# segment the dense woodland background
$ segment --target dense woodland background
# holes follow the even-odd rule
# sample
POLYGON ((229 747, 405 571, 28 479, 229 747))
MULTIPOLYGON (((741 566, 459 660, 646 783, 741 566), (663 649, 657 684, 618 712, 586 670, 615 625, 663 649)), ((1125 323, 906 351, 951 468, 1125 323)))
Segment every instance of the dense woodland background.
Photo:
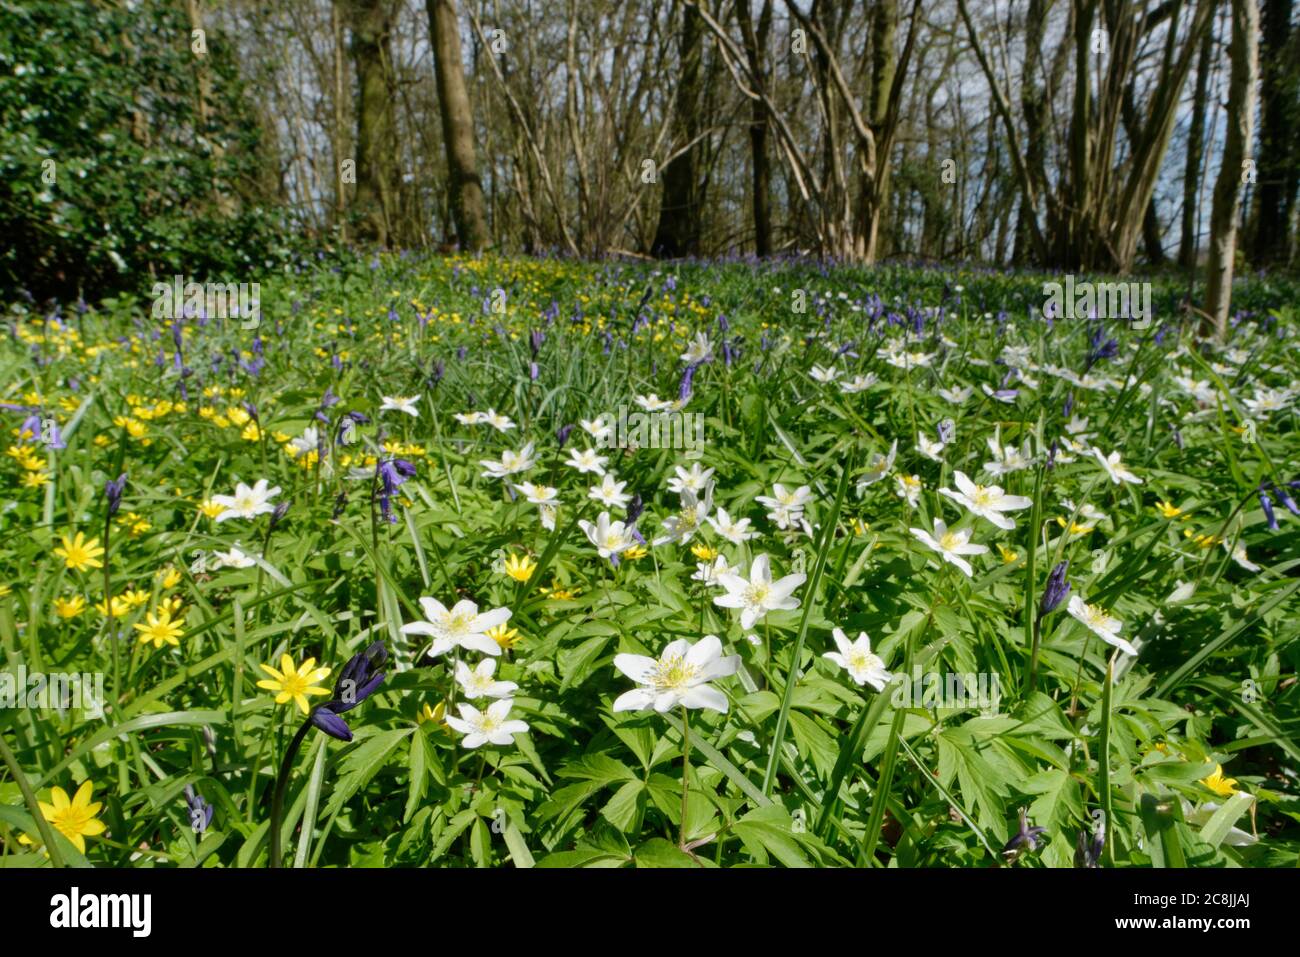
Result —
POLYGON ((1232 270, 1294 268, 1300 57, 1292 0, 460 0, 57 0, 2 3, 0 12, 0 280, 7 292, 68 299, 142 286, 158 275, 248 281, 269 266, 351 245, 568 255, 676 257, 811 255, 862 263, 896 259, 1119 273, 1178 268, 1195 277, 1207 312, 1226 312, 1232 270))

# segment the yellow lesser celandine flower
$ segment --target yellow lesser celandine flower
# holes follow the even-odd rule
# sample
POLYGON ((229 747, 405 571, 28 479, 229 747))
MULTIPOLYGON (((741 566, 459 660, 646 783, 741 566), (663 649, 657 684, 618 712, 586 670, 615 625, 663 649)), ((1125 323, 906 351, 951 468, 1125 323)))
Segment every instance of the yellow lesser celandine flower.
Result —
POLYGON ((526 555, 521 556, 512 554, 506 558, 504 565, 504 571, 511 578, 519 582, 525 582, 531 577, 537 566, 536 562, 526 555))
POLYGON ((709 562, 713 561, 718 556, 718 551, 702 543, 697 542, 691 546, 691 552, 699 561, 709 562))
POLYGON ((259 665, 272 679, 257 682, 257 686, 276 693, 275 704, 282 704, 294 700, 304 715, 310 713, 308 695, 329 695, 332 691, 316 684, 329 676, 331 669, 327 667, 314 668, 315 658, 309 658, 296 668, 291 657, 287 653, 282 655, 279 671, 266 663, 259 665))
POLYGON ((1058 526, 1064 529, 1068 528, 1069 534, 1083 534, 1093 531, 1093 526, 1084 525, 1073 522, 1067 522, 1066 518, 1059 517, 1056 520, 1058 526))
POLYGON ((426 702, 423 705, 421 710, 417 715, 417 723, 422 725, 428 722, 433 722, 440 730, 447 727, 445 719, 446 706, 444 702, 440 701, 437 705, 432 707, 426 702))
POLYGON ((514 647, 521 639, 517 629, 508 627, 504 622, 486 631, 486 635, 493 640, 504 650, 508 650, 514 647))
POLYGON ((99 802, 91 802, 93 784, 89 779, 81 784, 72 800, 61 787, 56 786, 51 789, 51 803, 38 802, 41 813, 80 853, 85 853, 85 837, 101 835, 107 827, 95 817, 103 805, 99 802))
POLYGON ((110 444, 110 440, 107 435, 100 433, 93 438, 93 444, 100 448, 104 448, 110 444))
POLYGON ((1216 764, 1214 771, 1200 782, 1218 795, 1224 797, 1230 797, 1237 792, 1236 779, 1225 777, 1221 765, 1216 764))
POLYGON ((1009 564, 1016 562, 1019 557, 1019 553, 998 542, 997 547, 1001 558, 1004 563, 1009 564))
POLYGON ((243 426, 249 422, 251 418, 250 414, 243 408, 239 406, 232 406, 227 408, 225 415, 229 422, 237 426, 243 426))
POLYGON ((126 589, 121 596, 129 608, 135 608, 147 604, 150 598, 150 592, 142 589, 126 589))
POLYGON ((53 601, 53 606, 56 614, 61 618, 67 620, 78 616, 86 609, 86 601, 82 595, 73 595, 66 598, 57 596, 53 601))
POLYGON ((619 557, 624 560, 633 561, 646 557, 649 553, 647 549, 643 546, 638 544, 628 548, 621 553, 619 557))
POLYGON ((1193 540, 1197 546, 1203 549, 1208 549, 1221 543, 1223 539, 1217 536, 1209 534, 1195 534, 1189 529, 1184 529, 1184 537, 1193 540))
POLYGON ((241 438, 246 441, 251 442, 255 442, 260 440, 261 434, 257 424, 253 422, 249 422, 243 429, 241 433, 241 438))
POLYGON ((43 470, 48 464, 47 460, 40 457, 34 454, 30 454, 18 460, 19 464, 24 470, 33 472, 43 470))
POLYGON ((1156 504, 1157 511, 1166 519, 1172 519, 1182 515, 1183 511, 1182 509, 1167 502, 1159 500, 1156 504))
POLYGON ((179 648, 179 639, 183 633, 181 622, 172 620, 172 611, 167 607, 160 607, 156 614, 152 612, 147 615, 147 624, 134 624, 134 629, 140 632, 139 641, 143 644, 152 642, 155 649, 160 649, 165 643, 179 648))
POLYGON ((8 596, 11 592, 11 587, 6 583, 0 583, 0 597, 4 597, 8 596))
POLYGON ((62 546, 54 549, 53 554, 64 559, 67 568, 76 571, 82 571, 88 568, 103 568, 103 562, 99 560, 105 550, 100 546, 98 538, 86 539, 83 532, 77 532, 72 540, 67 535, 61 536, 62 546))
POLYGON ((174 566, 168 565, 158 571, 155 576, 161 588, 165 590, 169 590, 175 587, 182 579, 182 575, 174 566))
POLYGON ((213 520, 225 511, 225 506, 215 503, 210 499, 204 499, 198 506, 198 511, 206 517, 213 520))
POLYGON ((152 529, 151 523, 146 519, 134 512, 129 512, 125 516, 119 517, 118 522, 119 525, 126 528, 130 538, 135 539, 152 529))
MULTIPOLYGON (((113 595, 111 603, 111 617, 116 618, 125 617, 131 610, 131 605, 120 595, 113 595)), ((108 613, 105 602, 101 599, 95 606, 101 617, 106 617, 108 613)))
POLYGON ((855 518, 850 520, 850 527, 852 528, 855 535, 861 535, 866 533, 869 529, 869 525, 859 519, 855 518))
POLYGON ((24 487, 37 489, 42 488, 50 482, 48 474, 41 472, 24 472, 22 483, 24 487))

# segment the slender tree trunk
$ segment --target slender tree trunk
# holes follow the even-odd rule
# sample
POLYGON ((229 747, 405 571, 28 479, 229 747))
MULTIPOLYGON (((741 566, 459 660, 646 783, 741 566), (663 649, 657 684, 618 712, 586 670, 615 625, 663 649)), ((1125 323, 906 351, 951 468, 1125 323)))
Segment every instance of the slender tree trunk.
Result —
POLYGON ((1212 207, 1210 253, 1207 268, 1206 312, 1213 323, 1213 330, 1221 341, 1226 335, 1242 191, 1243 163, 1252 144, 1256 84, 1258 76, 1258 47, 1259 13, 1256 0, 1232 0, 1231 68, 1227 109, 1227 127, 1221 168, 1216 183, 1212 207))
POLYGON ((1207 113, 1208 84, 1212 63, 1214 30, 1210 28, 1203 38, 1199 55, 1191 119, 1186 150, 1186 158, 1183 180, 1183 201, 1181 223, 1181 235, 1178 259, 1180 267, 1189 271, 1195 269, 1199 240, 1196 231, 1196 217, 1201 176, 1201 157, 1204 147, 1205 125, 1207 113))
POLYGON ((461 249, 477 254, 491 245, 487 224, 484 196, 477 165, 472 111, 466 85, 462 60, 456 0, 427 0, 426 4, 435 58, 435 73, 449 173, 451 211, 461 249))
POLYGON ((1297 188, 1297 169, 1295 164, 1294 145, 1297 135, 1297 85, 1300 81, 1295 59, 1298 48, 1291 28, 1292 0, 1265 0, 1262 12, 1261 103, 1260 145, 1249 251, 1251 260, 1258 265, 1284 264, 1290 260, 1290 218, 1297 188))
MULTIPOLYGON (((761 257, 770 256, 772 249, 771 196, 771 162, 768 153, 769 123, 766 106, 759 99, 751 102, 750 138, 752 171, 752 211, 755 234, 755 253, 761 257)), ((746 54, 757 86, 766 86, 765 57, 772 16, 772 0, 764 0, 756 30, 751 16, 750 0, 736 0, 736 14, 741 26, 746 54)))
POLYGON ((398 180, 392 99, 388 73, 391 62, 390 39, 393 12, 387 0, 352 0, 349 9, 352 34, 352 56, 358 79, 356 173, 357 177, 354 207, 359 217, 358 238, 385 246, 392 242, 396 212, 395 189, 398 180))

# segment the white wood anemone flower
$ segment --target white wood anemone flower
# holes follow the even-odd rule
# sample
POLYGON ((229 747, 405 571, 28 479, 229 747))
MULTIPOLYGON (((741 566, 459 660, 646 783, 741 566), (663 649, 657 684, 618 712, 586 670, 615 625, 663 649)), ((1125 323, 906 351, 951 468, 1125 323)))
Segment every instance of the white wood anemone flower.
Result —
POLYGON ((1139 652, 1131 643, 1118 636, 1123 623, 1110 614, 1105 608, 1085 602, 1079 595, 1074 595, 1070 599, 1067 609, 1070 615, 1107 643, 1120 650, 1127 655, 1136 656, 1139 652))
POLYGON ((1100 449, 1093 447, 1092 452, 1113 483, 1118 485, 1123 483, 1136 484, 1143 484, 1142 480, 1124 467, 1121 461, 1120 451, 1113 451, 1108 456, 1103 454, 1100 449))
POLYGON ((231 519, 251 519, 259 515, 274 512, 275 506, 270 500, 281 492, 281 488, 277 486, 268 489, 268 481, 260 478, 251 488, 242 482, 237 484, 234 496, 214 495, 211 500, 214 504, 224 506, 224 510, 215 518, 218 523, 231 519))
POLYGON ((852 679, 860 686, 869 684, 878 692, 882 691, 895 676, 885 668, 884 661, 872 652, 869 637, 865 632, 861 632, 855 641, 850 642, 842 629, 836 627, 832 634, 838 651, 824 653, 823 656, 847 671, 852 679))
POLYGON ((942 560, 955 565, 968 577, 973 577, 972 566, 961 556, 983 554, 989 551, 988 546, 969 543, 973 529, 966 529, 959 531, 950 531, 943 520, 935 519, 933 534, 918 528, 910 528, 911 533, 922 542, 941 556, 942 560))
POLYGON ((471 700, 483 697, 498 699, 510 697, 519 686, 514 682, 495 680, 496 658, 485 658, 473 670, 463 661, 457 662, 455 676, 466 698, 471 700))
POLYGON ((734 544, 739 545, 757 536, 758 532, 749 530, 750 518, 738 518, 733 520, 724 508, 718 507, 716 516, 709 516, 707 520, 717 533, 734 544))
POLYGON ((381 396, 382 400, 380 411, 397 411, 418 418, 419 412, 416 404, 421 397, 417 395, 413 397, 395 396, 381 396))
POLYGON ((494 702, 481 712, 473 706, 466 703, 459 703, 460 717, 448 715, 445 719, 448 726, 466 736, 461 739, 461 745, 469 749, 476 748, 486 743, 501 746, 512 745, 514 735, 528 731, 529 725, 521 720, 510 720, 508 716, 513 704, 513 698, 502 698, 494 702))
POLYGON ((807 578, 802 572, 788 575, 776 581, 772 581, 769 555, 763 554, 756 557, 751 566, 748 580, 735 572, 729 572, 719 575, 719 584, 727 590, 727 594, 715 597, 714 604, 723 607, 741 609, 741 628, 748 631, 771 610, 794 610, 800 606, 800 600, 793 597, 793 593, 807 578))
POLYGON ((641 686, 624 693, 613 704, 613 712, 654 709, 657 713, 665 713, 680 705, 688 709, 711 709, 725 714, 728 710, 728 701, 725 694, 709 683, 714 680, 735 674, 740 664, 740 656, 723 656, 721 640, 710 633, 693 645, 685 639, 677 639, 664 648, 658 660, 645 656, 625 653, 616 655, 614 662, 616 668, 641 686))
POLYGON ((601 558, 614 559, 622 552, 630 548, 636 543, 623 521, 611 521, 608 512, 601 512, 594 524, 586 520, 579 520, 579 525, 591 543, 597 548, 598 554, 601 558))
POLYGON ((509 608, 501 607, 479 614, 477 603, 467 600, 458 601, 450 611, 433 597, 420 597, 419 602, 427 620, 404 624, 400 630, 403 634, 417 634, 432 637, 433 641, 428 656, 433 657, 442 655, 456 646, 494 656, 501 655, 501 646, 486 633, 510 619, 512 612, 509 608))
POLYGON ((518 453, 511 450, 505 450, 502 454, 500 461, 492 460, 480 460, 479 464, 485 467, 485 471, 480 474, 484 477, 503 479, 514 474, 527 471, 532 468, 535 463, 534 453, 535 449, 534 443, 528 442, 518 453))
POLYGON ((1023 496, 1007 495, 1000 486, 985 486, 974 483, 962 471, 958 470, 953 473, 958 492, 948 488, 939 489, 940 493, 962 505, 975 515, 985 518, 997 527, 1007 530, 1015 528, 1015 521, 1002 513, 1032 507, 1032 499, 1023 496))

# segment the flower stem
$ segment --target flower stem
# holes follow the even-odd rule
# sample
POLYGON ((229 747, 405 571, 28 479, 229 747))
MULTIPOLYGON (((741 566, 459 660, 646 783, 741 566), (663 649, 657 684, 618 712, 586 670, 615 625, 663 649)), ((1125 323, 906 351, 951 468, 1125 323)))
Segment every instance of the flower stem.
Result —
POLYGON ((60 869, 65 866, 50 825, 41 810, 37 798, 15 756, 0 733, 0 755, 18 786, 43 840, 52 864, 60 869))
POLYGON ((271 830, 271 849, 269 867, 276 869, 281 868, 281 823, 284 797, 295 758, 308 731, 312 726, 309 717, 297 731, 286 752, 280 768, 273 796, 270 826, 271 830))
POLYGON ((679 845, 684 851, 686 847, 689 785, 690 759, 689 716, 688 710, 683 704, 682 708, 683 754, 683 770, 682 793, 681 815, 679 831, 679 845))
POLYGON ((114 705, 121 698, 118 638, 114 622, 111 588, 111 516, 106 516, 104 535, 104 578, 106 634, 112 649, 113 695, 114 705))

